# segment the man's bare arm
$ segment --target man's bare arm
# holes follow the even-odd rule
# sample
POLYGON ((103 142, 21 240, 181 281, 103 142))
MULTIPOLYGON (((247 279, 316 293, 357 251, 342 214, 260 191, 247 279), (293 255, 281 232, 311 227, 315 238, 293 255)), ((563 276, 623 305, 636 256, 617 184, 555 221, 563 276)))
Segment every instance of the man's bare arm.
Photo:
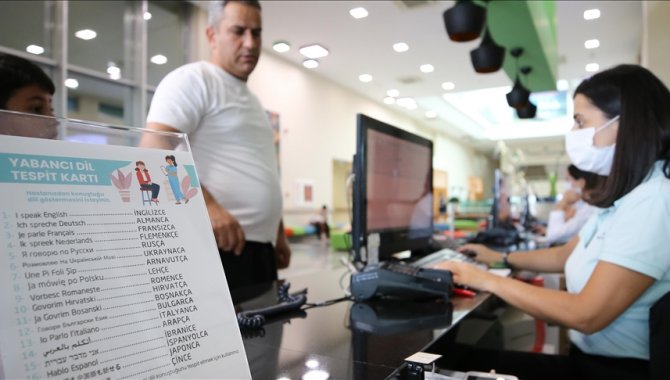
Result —
MULTIPOLYGON (((155 148, 172 150, 177 146, 178 142, 176 139, 161 133, 157 133, 147 132, 142 135, 139 146, 146 148, 155 148)), ((159 132, 167 132, 182 133, 178 130, 168 125, 154 122, 148 122, 145 128, 159 132)))

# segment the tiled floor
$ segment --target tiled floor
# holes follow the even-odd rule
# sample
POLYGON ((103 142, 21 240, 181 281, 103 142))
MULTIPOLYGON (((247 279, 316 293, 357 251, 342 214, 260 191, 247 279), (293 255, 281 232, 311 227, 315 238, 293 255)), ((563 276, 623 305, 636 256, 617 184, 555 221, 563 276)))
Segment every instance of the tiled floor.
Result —
POLYGON ((319 240, 314 236, 308 236, 289 241, 292 253, 290 266, 285 269, 279 270, 279 277, 289 279, 293 276, 309 273, 324 269, 344 267, 341 259, 348 259, 348 252, 334 251, 327 240, 319 240))

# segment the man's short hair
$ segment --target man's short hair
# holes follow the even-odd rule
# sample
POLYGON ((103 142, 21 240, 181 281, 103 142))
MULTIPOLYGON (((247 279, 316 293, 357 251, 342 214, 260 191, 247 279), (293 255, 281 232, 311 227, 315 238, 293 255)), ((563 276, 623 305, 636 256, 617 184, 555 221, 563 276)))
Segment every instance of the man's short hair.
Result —
POLYGON ((225 6, 232 2, 237 2, 242 4, 248 6, 254 7, 260 11, 261 7, 259 0, 220 0, 218 1, 211 1, 209 6, 208 21, 208 25, 211 27, 216 27, 221 20, 225 6))
POLYGON ((32 85, 36 85, 53 95, 55 91, 55 87, 53 81, 37 65, 26 59, 5 53, 0 53, 0 109, 5 109, 8 100, 13 96, 15 91, 21 88, 32 85))

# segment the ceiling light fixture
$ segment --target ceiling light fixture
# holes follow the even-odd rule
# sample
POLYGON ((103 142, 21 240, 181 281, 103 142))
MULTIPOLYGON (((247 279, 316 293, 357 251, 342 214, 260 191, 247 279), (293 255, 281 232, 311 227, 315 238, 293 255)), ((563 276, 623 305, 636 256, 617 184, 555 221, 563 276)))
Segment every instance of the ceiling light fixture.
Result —
POLYGON ((106 72, 108 73, 110 78, 114 80, 117 80, 121 78, 121 69, 113 62, 109 62, 108 65, 106 72))
POLYGON ((470 52, 472 64, 477 73, 491 73, 499 70, 502 66, 505 55, 505 48, 497 44, 492 38, 488 26, 486 30, 480 46, 470 52))
POLYGON ((592 20, 597 19, 599 18, 601 14, 599 9, 592 9, 584 11, 583 16, 585 20, 592 20))
POLYGON ((350 14, 353 18, 358 19, 364 18, 368 16, 368 13, 366 9, 362 7, 356 7, 358 8, 354 8, 349 11, 350 14))
POLYGON ((465 1, 457 1, 454 6, 446 10, 443 14, 443 18, 447 33, 449 37, 452 41, 461 42, 472 41, 480 36, 485 20, 486 9, 485 8, 475 4, 471 1, 467 0, 465 1))
POLYGON ((585 70, 588 72, 595 72, 599 71, 599 64, 597 63, 590 63, 585 66, 585 70))
POLYGON ((516 63, 517 71, 515 81, 512 90, 508 93, 506 95, 507 102, 510 107, 516 108, 520 108, 524 107, 528 104, 528 100, 530 95, 530 91, 522 84, 520 79, 518 67, 518 59, 523 53, 523 48, 519 47, 512 49, 510 53, 515 59, 516 63))
POLYGON ((363 74, 359 75, 359 80, 362 82, 367 83, 372 81, 373 77, 369 74, 363 74))
POLYGON ((386 92, 387 96, 396 98, 397 97, 400 95, 399 90, 395 89, 391 89, 386 92))
POLYGON ((404 42, 394 43, 393 48, 394 50, 399 53, 408 51, 409 50, 409 46, 405 43, 404 42))
POLYGON ((414 110, 418 107, 415 100, 413 98, 407 97, 403 97, 405 98, 400 98, 396 100, 396 104, 400 106, 409 110, 414 110))
POLYGON ((537 106, 531 102, 529 101, 525 107, 520 108, 516 110, 517 116, 521 119, 531 119, 535 118, 537 111, 537 106))
POLYGON ((430 64, 424 64, 420 66, 420 71, 424 73, 430 73, 434 71, 434 66, 430 64))
MULTIPOLYGON (((537 110, 537 106, 531 102, 529 97, 525 105, 521 107, 516 109, 517 116, 521 119, 531 119, 535 118, 537 110)), ((533 69, 529 66, 524 66, 520 70, 526 80, 526 85, 528 85, 528 80, 527 76, 533 69)))
POLYGON ((600 43, 598 39, 589 39, 591 40, 586 40, 584 43, 584 47, 587 49, 591 49, 598 48, 600 45, 600 43))
POLYGON ((328 55, 329 51, 325 48, 317 44, 313 44, 299 48, 299 52, 304 56, 311 59, 316 59, 324 57, 328 55))
POLYGON ((303 61, 303 65, 305 68, 312 69, 316 68, 319 66, 319 62, 317 60, 313 59, 307 59, 303 61))
POLYGON ((277 41, 272 45, 272 49, 278 53, 285 53, 290 50, 291 50, 291 45, 288 44, 288 42, 282 41, 277 41))
POLYGON ((153 63, 158 65, 162 65, 168 62, 168 61, 167 57, 161 54, 157 54, 157 55, 152 56, 150 60, 153 63))
POLYGON ((557 90, 560 91, 567 91, 569 88, 569 83, 567 80, 563 79, 559 79, 556 83, 557 90))
POLYGON ((450 91, 454 89, 455 89, 455 84, 452 82, 445 82, 440 86, 446 91, 450 91))
POLYGON ((72 89, 76 89, 79 87, 79 83, 77 79, 69 78, 68 78, 64 81, 64 85, 68 88, 72 89))
POLYGON ((511 91, 508 93, 506 95, 507 102, 510 107, 517 108, 521 108, 527 105, 530 94, 530 91, 523 86, 517 73, 514 85, 511 91))
POLYGON ((433 119, 437 117, 437 112, 433 111, 433 110, 426 111, 425 116, 425 117, 429 119, 433 119))
POLYGON ((147 11, 148 12, 144 12, 143 16, 144 20, 146 20, 147 21, 152 19, 152 15, 151 13, 147 11))
POLYGON ((90 40, 96 38, 97 34, 94 30, 88 29, 85 29, 75 32, 75 37, 76 37, 83 40, 90 40))
POLYGON ((290 51, 290 44, 284 41, 278 41, 273 44, 273 50, 277 51, 275 52, 284 53, 290 51))
POLYGON ((396 99, 394 97, 388 96, 383 99, 383 100, 385 104, 391 105, 395 103, 396 101, 396 99))
POLYGON ((36 45, 32 44, 28 46, 27 45, 26 50, 27 52, 32 54, 39 55, 43 54, 45 50, 43 47, 36 45))

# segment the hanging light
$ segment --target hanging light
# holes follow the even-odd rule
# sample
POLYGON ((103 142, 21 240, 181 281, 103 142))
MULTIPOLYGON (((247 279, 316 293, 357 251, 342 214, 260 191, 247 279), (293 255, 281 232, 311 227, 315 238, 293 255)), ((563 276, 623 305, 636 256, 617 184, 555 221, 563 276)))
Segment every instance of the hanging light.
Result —
POLYGON ((525 107, 519 108, 516 109, 517 116, 521 119, 530 119, 535 118, 537 109, 536 105, 529 101, 526 105, 525 107))
POLYGON ((522 108, 527 105, 529 101, 530 91, 523 86, 520 81, 518 73, 514 85, 512 89, 506 96, 508 105, 514 108, 522 108))
MULTIPOLYGON (((522 108, 526 106, 529 102, 530 91, 522 85, 519 75, 518 63, 518 59, 523 53, 523 48, 518 47, 512 49, 510 53, 515 59, 517 70, 516 77, 514 85, 512 89, 506 96, 508 105, 514 108, 522 108)), ((530 72, 530 67, 523 68, 526 69, 530 72)))
POLYGON ((487 26, 486 31, 479 47, 471 51, 470 54, 473 67, 477 73, 491 73, 501 69, 505 55, 505 48, 495 43, 490 34, 489 28, 487 26))
POLYGON ((470 0, 458 0, 454 6, 448 9, 443 13, 443 17, 448 36, 452 41, 461 42, 472 41, 480 36, 486 16, 486 10, 485 8, 475 4, 470 0))
MULTIPOLYGON (((525 105, 516 109, 517 115, 521 119, 530 119, 535 118, 537 110, 537 106, 528 100, 525 105)), ((521 74, 524 76, 526 84, 528 84, 527 76, 532 70, 531 66, 525 66, 520 69, 521 74)))

